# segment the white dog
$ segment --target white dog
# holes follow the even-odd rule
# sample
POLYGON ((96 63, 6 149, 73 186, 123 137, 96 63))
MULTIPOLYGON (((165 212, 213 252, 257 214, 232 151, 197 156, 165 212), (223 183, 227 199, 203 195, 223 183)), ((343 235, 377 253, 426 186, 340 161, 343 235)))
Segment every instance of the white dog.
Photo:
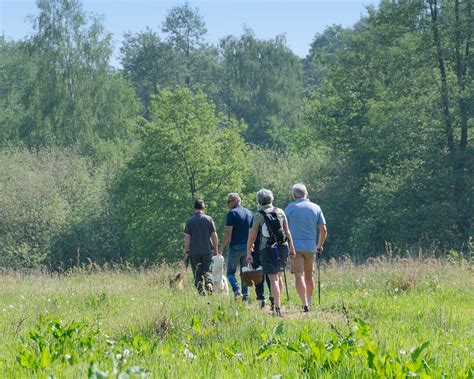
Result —
POLYGON ((213 291, 217 293, 222 293, 228 295, 229 290, 228 289, 228 285, 226 277, 224 275, 224 257, 221 255, 217 255, 212 257, 212 275, 213 291))

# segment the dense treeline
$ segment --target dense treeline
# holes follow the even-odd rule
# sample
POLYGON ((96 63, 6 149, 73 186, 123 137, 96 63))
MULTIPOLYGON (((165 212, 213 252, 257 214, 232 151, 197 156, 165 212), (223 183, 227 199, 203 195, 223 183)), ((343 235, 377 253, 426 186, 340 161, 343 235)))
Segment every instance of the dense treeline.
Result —
POLYGON ((99 19, 88 14, 78 0, 37 0, 39 12, 33 23, 33 37, 15 41, 0 36, 0 267, 32 268, 44 265, 56 270, 86 261, 130 261, 139 265, 181 257, 182 228, 194 198, 204 198, 222 233, 226 193, 232 191, 243 193, 246 205, 255 208, 253 194, 262 186, 274 190, 277 206, 286 207, 293 183, 306 182, 312 199, 324 208, 329 230, 328 253, 362 258, 398 248, 402 252, 428 248, 444 253, 450 249, 472 253, 474 165, 471 131, 474 123, 473 1, 383 1, 351 28, 334 25, 314 37, 308 56, 301 60, 288 48, 284 36, 262 41, 248 28, 239 36, 224 36, 216 47, 206 41, 206 25, 198 10, 186 4, 173 8, 157 29, 148 28, 138 33, 126 33, 120 51, 120 69, 111 67, 112 40, 99 19))

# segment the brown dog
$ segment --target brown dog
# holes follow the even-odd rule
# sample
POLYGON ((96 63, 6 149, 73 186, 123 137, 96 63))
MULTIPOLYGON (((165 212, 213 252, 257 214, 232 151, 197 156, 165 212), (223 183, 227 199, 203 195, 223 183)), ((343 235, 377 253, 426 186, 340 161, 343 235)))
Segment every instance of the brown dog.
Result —
POLYGON ((180 290, 184 289, 184 275, 180 272, 179 271, 176 275, 169 280, 169 284, 171 288, 179 289, 180 290))

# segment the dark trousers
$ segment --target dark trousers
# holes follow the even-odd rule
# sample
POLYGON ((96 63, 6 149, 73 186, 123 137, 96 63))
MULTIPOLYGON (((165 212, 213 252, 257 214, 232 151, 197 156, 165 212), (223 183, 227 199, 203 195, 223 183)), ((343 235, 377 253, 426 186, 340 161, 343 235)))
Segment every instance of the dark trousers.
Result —
POLYGON ((212 284, 212 274, 210 268, 212 261, 212 255, 210 252, 209 254, 197 255, 191 255, 191 264, 194 277, 195 285, 200 294, 205 294, 204 286, 207 284, 212 284))
MULTIPOLYGON (((265 283, 266 281, 269 293, 269 297, 271 297, 271 287, 269 278, 267 274, 264 275, 264 280, 260 283, 255 285, 255 289, 256 295, 257 300, 265 300, 265 296, 264 292, 265 290, 265 283)), ((261 265, 260 260, 260 253, 256 248, 252 254, 253 259, 252 268, 256 269, 261 265)))

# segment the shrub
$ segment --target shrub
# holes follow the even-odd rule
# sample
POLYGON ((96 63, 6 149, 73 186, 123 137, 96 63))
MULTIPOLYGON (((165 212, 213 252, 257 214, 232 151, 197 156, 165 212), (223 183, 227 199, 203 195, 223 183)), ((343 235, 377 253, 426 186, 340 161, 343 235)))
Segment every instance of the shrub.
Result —
POLYGON ((90 158, 79 155, 74 149, 49 148, 33 151, 22 148, 11 148, 0 151, 0 267, 23 269, 36 268, 42 265, 46 265, 53 269, 82 262, 88 258, 94 260, 117 259, 123 253, 118 246, 121 231, 116 222, 107 191, 107 187, 113 172, 102 167, 94 167, 90 158))

